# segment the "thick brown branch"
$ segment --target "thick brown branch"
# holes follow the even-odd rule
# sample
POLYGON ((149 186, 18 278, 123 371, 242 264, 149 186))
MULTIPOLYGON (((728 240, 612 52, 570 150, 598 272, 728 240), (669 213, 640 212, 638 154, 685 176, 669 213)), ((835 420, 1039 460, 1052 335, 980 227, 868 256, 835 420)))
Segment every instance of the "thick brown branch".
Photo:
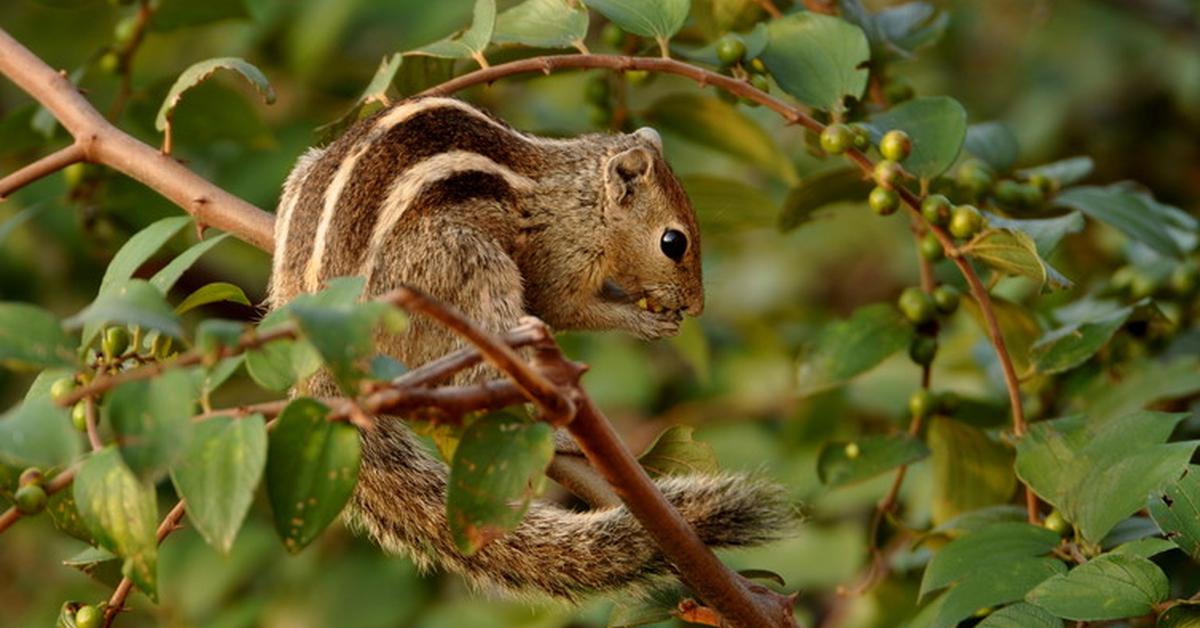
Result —
POLYGON ((78 143, 73 143, 7 176, 0 180, 0 202, 21 188, 71 165, 83 161, 85 157, 83 147, 78 143))

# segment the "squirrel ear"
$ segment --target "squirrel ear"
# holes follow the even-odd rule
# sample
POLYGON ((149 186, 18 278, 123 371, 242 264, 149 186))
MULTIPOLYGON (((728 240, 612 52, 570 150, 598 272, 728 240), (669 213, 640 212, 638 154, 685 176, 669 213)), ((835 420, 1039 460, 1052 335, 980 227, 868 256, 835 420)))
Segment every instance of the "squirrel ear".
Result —
POLYGON ((646 148, 634 147, 616 154, 608 159, 605 169, 605 187, 610 199, 617 203, 622 202, 634 193, 635 188, 648 176, 653 166, 653 156, 646 148))
POLYGON ((661 135, 654 129, 649 127, 641 127, 631 134, 635 136, 643 139, 653 145, 661 155, 663 148, 661 135))

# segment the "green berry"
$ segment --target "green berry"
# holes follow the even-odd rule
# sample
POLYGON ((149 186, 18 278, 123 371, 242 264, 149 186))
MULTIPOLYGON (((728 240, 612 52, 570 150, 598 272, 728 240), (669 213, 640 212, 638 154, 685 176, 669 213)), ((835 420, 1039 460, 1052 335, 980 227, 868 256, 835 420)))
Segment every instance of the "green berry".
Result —
POLYGON ((860 151, 865 151, 869 149, 871 145, 871 138, 870 131, 863 124, 854 124, 850 126, 853 133, 853 147, 860 151))
POLYGON ((908 406, 911 417, 916 418, 924 418, 932 414, 936 409, 936 396, 927 389, 922 388, 913 392, 909 399, 908 406))
POLYGON ((114 52, 108 52, 101 56, 97 63, 100 70, 106 73, 115 73, 119 70, 120 64, 120 57, 114 52))
POLYGON ((629 84, 634 85, 641 85, 648 82, 652 75, 648 70, 630 70, 625 72, 625 77, 629 84))
POLYGON ((97 608, 91 605, 83 605, 76 610, 75 615, 75 623, 77 628, 100 628, 103 619, 102 614, 97 608))
POLYGON ((1022 199, 1021 184, 1008 178, 995 183, 992 193, 996 200, 1006 206, 1013 207, 1018 206, 1022 204, 1022 199))
POLYGON ((1041 206, 1045 201, 1045 196, 1041 189, 1029 183, 1025 183, 1018 186, 1019 204, 1025 208, 1035 209, 1041 206))
POLYGON ((1130 296, 1135 299, 1140 299, 1152 296, 1162 288, 1159 278, 1148 273, 1142 272, 1137 272, 1134 276, 1129 286, 1130 296))
POLYGON ((898 162, 905 160, 911 152, 912 148, 912 142, 907 133, 901 130, 895 129, 886 133, 882 138, 880 142, 880 152, 883 156, 886 159, 898 162))
POLYGON ((28 484, 18 488, 14 496, 15 505, 18 511, 24 515, 34 515, 39 513, 45 508, 48 497, 43 487, 37 484, 28 484))
POLYGON ((770 82, 767 76, 763 74, 752 74, 750 77, 750 82, 753 87, 765 93, 770 93, 770 82))
POLYGON ((108 328, 105 332, 102 342, 102 350, 107 359, 111 359, 118 357, 124 354, 128 347, 130 338, 127 330, 123 327, 116 326, 108 328))
POLYGON ((1191 295, 1195 291, 1197 280, 1197 269, 1195 265, 1191 263, 1184 263, 1175 267, 1170 275, 1169 282, 1170 287, 1173 293, 1177 296, 1183 297, 1191 295))
POLYGON ((87 432, 86 405, 86 401, 80 401, 75 404, 72 409, 71 418, 72 424, 78 432, 87 432))
POLYGON ((610 97, 610 86, 606 76, 596 76, 588 81, 585 90, 585 96, 587 101, 598 106, 608 106, 610 97))
POLYGON ((35 467, 30 467, 23 470, 18 479, 18 486, 35 485, 41 485, 44 480, 44 475, 41 470, 35 467))
POLYGON ((935 338, 923 335, 917 335, 912 341, 909 348, 909 355, 911 360, 915 363, 921 366, 927 366, 932 363, 938 348, 938 344, 935 338))
POLYGON ((75 383, 72 378, 66 377, 57 380, 50 386, 50 396, 54 401, 59 402, 72 392, 75 388, 75 383))
POLYGON ((937 194, 927 196, 922 202, 921 209, 922 214, 927 221, 931 224, 944 227, 949 223, 952 205, 948 198, 943 195, 937 194))
POLYGON ((727 34, 718 41, 716 47, 716 54, 721 63, 725 66, 730 66, 740 61, 746 53, 746 47, 741 38, 733 34, 727 34))
POLYGON ((750 65, 750 69, 754 72, 761 74, 767 74, 767 69, 765 65, 761 59, 756 57, 755 59, 751 60, 750 65))
POLYGON ((602 42, 612 48, 620 48, 624 42, 626 35, 622 29, 614 23, 609 22, 602 30, 601 35, 602 42))
POLYGON ((114 40, 119 44, 125 44, 131 40, 136 29, 137 19, 135 16, 128 16, 118 21, 114 28, 114 40))
POLYGON ((937 262, 944 258, 944 248, 936 235, 931 232, 923 236, 919 244, 919 251, 922 257, 931 262, 937 262))
POLYGON ((922 324, 933 320, 935 313, 935 305, 931 296, 917 287, 907 287, 898 298, 897 305, 907 320, 915 324, 922 324))
POLYGON ((877 184, 884 187, 889 188, 895 187, 901 180, 903 176, 903 170, 898 162, 889 159, 885 159, 880 161, 875 165, 873 173, 874 178, 877 184))
POLYGON ((1119 291, 1126 291, 1131 287, 1134 277, 1139 273, 1135 267, 1126 265, 1116 270, 1112 275, 1110 279, 1110 284, 1113 289, 1119 291))
POLYGON ((1056 182, 1052 179, 1043 174, 1033 174, 1028 179, 1028 183, 1032 185, 1040 191, 1045 196, 1051 195, 1055 190, 1057 186, 1056 182))
POLYGON ((946 285, 940 285, 933 291, 932 296, 936 309, 943 314, 951 314, 956 311, 960 303, 961 295, 959 291, 952 286, 946 285))
POLYGON ((1042 524, 1045 528, 1054 532, 1061 536, 1068 532, 1070 528, 1069 524, 1058 509, 1054 509, 1046 518, 1042 524))
POLYGON ((857 459, 861 454, 861 450, 858 444, 853 442, 847 444, 844 448, 844 452, 847 458, 851 460, 857 459))
POLYGON ((898 209, 900 201, 899 196, 896 191, 882 187, 876 185, 871 191, 868 198, 868 203, 871 209, 877 214, 881 216, 886 216, 892 214, 898 209))
POLYGON ((82 163, 75 163, 63 169, 63 177, 68 188, 75 188, 82 182, 86 173, 86 165, 82 163))
POLYGON ((987 164, 977 159, 969 159, 960 166, 956 174, 956 181, 958 185, 970 194, 977 198, 985 196, 991 189, 993 185, 994 175, 987 164))
POLYGON ((847 125, 840 123, 834 123, 825 127, 820 134, 820 145, 825 152, 834 155, 840 155, 850 148, 854 143, 854 133, 847 125))
POLYGON ((969 239, 975 236, 983 227, 983 218, 976 208, 970 205, 960 205, 953 208, 948 229, 953 236, 960 239, 969 239))

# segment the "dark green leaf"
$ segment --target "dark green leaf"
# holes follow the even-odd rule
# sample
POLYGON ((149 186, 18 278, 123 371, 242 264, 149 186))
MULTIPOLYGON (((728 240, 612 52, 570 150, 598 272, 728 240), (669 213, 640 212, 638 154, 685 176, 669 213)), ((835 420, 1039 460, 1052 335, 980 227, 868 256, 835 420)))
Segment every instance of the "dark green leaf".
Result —
POLYGON ((720 238, 729 237, 749 229, 760 228, 772 224, 778 210, 776 204, 758 188, 737 180, 704 175, 685 175, 680 178, 692 202, 706 239, 712 237, 720 238))
POLYGON ((790 190, 784 202, 782 211, 779 217, 779 226, 781 230, 788 231, 802 225, 812 219, 815 212, 834 203, 849 202, 861 203, 872 187, 871 183, 865 180, 858 169, 850 167, 836 167, 808 175, 790 190))
POLYGON ((1003 522, 1024 522, 1027 516, 1024 507, 1008 504, 1004 504, 985 507, 962 513, 933 528, 926 535, 941 535, 955 538, 1003 522))
POLYGON ((989 615, 977 625, 977 628, 1062 628, 1063 624, 1061 620, 1040 608, 1027 603, 1022 602, 1007 606, 989 615))
POLYGON ((838 18, 811 12, 799 12, 769 22, 768 27, 768 45, 760 57, 773 77, 784 91, 813 107, 840 112, 844 108, 843 99, 847 96, 859 98, 867 85, 868 71, 865 66, 870 56, 869 44, 862 30, 838 18))
POLYGON ((47 397, 37 397, 24 402, 0 416, 0 461, 18 467, 36 466, 45 469, 70 463, 81 453, 82 448, 79 436, 71 425, 67 410, 60 407, 47 397))
POLYGON ((564 48, 581 44, 588 31, 588 12, 580 5, 568 5, 567 0, 526 0, 520 4, 509 9, 497 16, 492 39, 497 42, 510 42, 545 48, 564 48))
MULTIPOLYGON (((966 535, 949 543, 936 553, 925 570, 920 587, 920 598, 955 583, 977 575, 980 566, 986 564, 995 565, 1021 558, 1039 557, 1047 554, 1059 544, 1059 534, 1047 529, 1025 523, 1003 522, 994 524, 966 535)), ((979 608, 987 604, 974 607, 979 608)))
POLYGON ((0 302, 0 364, 12 368, 38 368, 74 365, 75 354, 70 341, 58 319, 51 313, 39 307, 20 303, 0 302))
POLYGON ((828 486, 839 486, 866 480, 896 467, 918 461, 929 455, 929 449, 918 439, 905 433, 891 436, 870 436, 851 442, 833 441, 822 446, 818 459, 818 475, 822 483, 828 486))
POLYGON ((225 301, 250 306, 251 304, 244 292, 239 286, 224 282, 214 282, 201 287, 189 295, 175 308, 175 312, 180 315, 198 307, 212 303, 225 301))
POLYGON ((977 574, 955 585, 943 596, 944 600, 933 624, 934 628, 955 628, 961 621, 970 617, 980 609, 1020 600, 1032 589, 1049 578, 1060 575, 1067 570, 1062 562, 1053 558, 1020 558, 999 562, 988 560, 986 570, 976 564, 977 574))
POLYGON ((634 34, 665 41, 675 34, 682 26, 687 17, 691 0, 660 0, 653 2, 645 2, 641 0, 589 0, 586 6, 597 11, 626 31, 634 34))
POLYGON ((177 338, 184 337, 179 318, 160 292, 144 280, 132 279, 102 291, 95 301, 79 313, 64 322, 70 328, 84 327, 84 345, 89 343, 88 330, 101 328, 110 324, 120 324, 131 327, 139 326, 147 330, 156 330, 177 338))
POLYGON ((454 454, 447 493, 447 516, 452 536, 459 550, 470 555, 518 525, 523 518, 531 500, 539 491, 545 480, 544 471, 554 455, 553 428, 543 423, 531 423, 507 412, 490 413, 474 422, 464 432, 454 454))
POLYGON ((719 472, 719 462, 711 446, 701 441, 694 440, 693 435, 694 427, 677 425, 668 428, 661 433, 639 458, 639 462, 651 476, 659 476, 714 473, 719 472))
MULTIPOLYGON (((122 578, 122 562, 118 556, 106 550, 94 547, 90 547, 64 561, 63 564, 74 568, 103 584, 111 588, 115 588, 122 578)), ((72 491, 62 491, 68 493, 72 491)))
POLYGON ((1177 545, 1166 539, 1155 537, 1146 537, 1119 545, 1111 550, 1112 553, 1139 556, 1143 558, 1151 558, 1161 553, 1175 549, 1177 549, 1177 545))
MULTIPOLYGON (((945 12, 938 13, 934 7, 924 2, 909 2, 882 9, 873 16, 873 21, 880 36, 880 43, 885 43, 888 51, 899 52, 896 56, 902 57, 909 56, 919 48, 934 44, 941 37, 949 22, 949 14, 945 12)), ((872 44, 876 43, 873 38, 872 44)))
POLYGON ((962 422, 942 417, 934 417, 928 428, 927 439, 931 454, 931 464, 933 476, 933 519, 935 523, 945 522, 965 512, 1009 501, 1017 484, 1012 468, 1012 453, 1008 448, 988 437, 983 431, 962 422))
POLYGON ((1133 311, 1131 306, 1106 314, 1094 320, 1073 323, 1048 332, 1031 347, 1031 357, 1037 370, 1042 373, 1051 374, 1069 370, 1083 363, 1105 346, 1115 333, 1129 318, 1133 311))
POLYGON ((1009 171, 1016 162, 1019 156, 1019 147, 1016 136, 1007 124, 999 122, 988 122, 969 126, 967 130, 965 145, 967 152, 984 161, 996 171, 1002 173, 1009 171))
POLYGON ((49 497, 46 508, 46 512, 50 517, 55 528, 66 534, 90 544, 96 543, 90 533, 78 510, 72 490, 59 490, 49 497))
POLYGON ((157 289, 165 295, 175 284, 185 271, 191 267, 199 258, 218 244, 228 238, 230 234, 223 234, 200 241, 175 258, 150 279, 150 283, 157 289))
POLYGON ((1083 156, 1069 158, 1043 165, 1019 170, 1018 174, 1024 178, 1028 178, 1034 175, 1042 175, 1056 182, 1060 186, 1064 187, 1081 181, 1091 173, 1094 167, 1093 161, 1090 157, 1083 156))
POLYGON ((805 396, 841 385, 852 378, 871 369, 890 356, 908 346, 913 334, 912 327, 891 304, 877 304, 858 309, 849 319, 831 323, 818 333, 816 343, 801 356, 798 378, 798 394, 805 396))
POLYGON ((1155 522, 1170 539, 1194 559, 1200 560, 1200 466, 1192 465, 1187 468, 1182 476, 1167 484, 1149 497, 1148 509, 1155 522))
POLYGON ((1096 390, 1090 391, 1085 400, 1088 414, 1097 420, 1103 421, 1143 409, 1153 402, 1190 395, 1200 390, 1200 360, 1193 356, 1186 356, 1164 363, 1154 360, 1143 361, 1131 366, 1119 382, 1114 383, 1106 379, 1099 384, 1096 390))
POLYGON ((660 129, 675 133, 681 137, 731 155, 753 164, 789 183, 794 183, 798 178, 789 158, 783 154, 772 137, 755 122, 732 105, 711 97, 689 92, 675 92, 659 99, 642 114, 660 129))
POLYGON ((307 341, 317 350, 326 366, 346 393, 353 394, 358 390, 358 383, 369 373, 370 361, 375 352, 374 334, 376 326, 387 306, 378 302, 366 302, 347 306, 322 307, 299 303, 292 304, 288 310, 307 341))
POLYGON ((420 55, 405 55, 403 63, 396 75, 394 83, 399 93, 403 96, 413 96, 430 87, 446 81, 454 76, 454 60, 420 55))
POLYGON ((262 476, 267 454, 267 434, 263 416, 255 414, 244 418, 217 417, 203 421, 195 426, 191 444, 170 473, 179 495, 186 500, 188 518, 208 544, 227 556, 253 500, 255 490, 262 476))
MULTIPOLYGON (((276 340, 246 353, 246 366, 248 374, 261 386, 270 390, 281 391, 287 390, 296 382, 310 375, 320 368, 321 362, 319 354, 305 341, 276 340)), ((272 312, 263 318, 257 329, 261 332, 266 332, 289 322, 289 313, 285 308, 272 312)))
POLYGON ((225 19, 240 19, 250 17, 243 0, 206 0, 199 2, 192 0, 162 0, 153 14, 151 21, 151 27, 162 32, 185 27, 197 26, 225 19))
POLYGON ((1086 224, 1080 212, 1070 212, 1061 216, 1043 219, 1015 219, 1003 217, 989 213, 985 213, 989 226, 1023 232, 1033 240, 1039 255, 1045 258, 1051 254, 1066 235, 1081 232, 1086 224))
POLYGON ((1085 540, 1097 543, 1120 521, 1145 506, 1147 495, 1179 477, 1187 466, 1197 442, 1164 443, 1183 416, 1147 411, 1140 411, 1101 423, 1081 415, 1031 424, 1029 433, 1017 441, 1016 472, 1038 495, 1061 511, 1067 520, 1076 524, 1085 540))
POLYGON ((1186 214, 1180 218, 1178 210, 1158 203, 1148 195, 1120 183, 1104 187, 1084 186, 1064 190, 1055 199, 1055 205, 1076 209, 1119 230, 1131 238, 1148 246, 1160 254, 1169 257, 1180 258, 1185 251, 1172 233, 1172 228, 1195 230, 1194 218, 1190 223, 1186 214))
POLYGON ((187 374, 178 370, 171 370, 153 379, 128 382, 117 387, 108 395, 103 408, 105 420, 112 426, 121 445, 120 454, 129 468, 142 479, 157 480, 188 446, 192 429, 191 417, 193 406, 192 386, 187 374))
POLYGON ((1158 628, 1200 628, 1200 602, 1186 601, 1181 601, 1172 605, 1159 615, 1157 624, 1158 628))
POLYGON ((905 131, 912 140, 912 151, 903 164, 905 170, 918 177, 931 179, 945 172, 956 160, 962 148, 967 132, 966 113, 961 104, 948 96, 912 99, 870 118, 869 125, 874 141, 878 142, 884 134, 891 130, 897 129, 905 131))
POLYGON ((1059 617, 1084 621, 1117 619, 1144 615, 1153 611, 1154 605, 1165 600, 1169 592, 1168 579, 1155 564, 1144 558, 1119 554, 1106 554, 1091 560, 1064 574, 1050 578, 1028 593, 1025 599, 1059 617))
POLYGON ((78 509, 93 537, 102 547, 125 559, 122 572, 153 599, 157 600, 156 577, 157 543, 156 537, 157 509, 153 487, 140 481, 125 465, 117 451, 110 447, 93 453, 81 466, 74 481, 74 494, 78 509))
POLYGON ((314 540, 339 514, 352 494, 357 481, 360 461, 360 447, 357 429, 345 422, 327 421, 328 408, 312 399, 300 398, 290 403, 280 415, 270 435, 266 471, 267 491, 272 507, 276 529, 289 552, 297 553, 314 540))
POLYGON ((204 81, 221 69, 231 70, 241 75, 257 89, 267 104, 272 104, 276 99, 275 93, 266 77, 258 68, 242 59, 235 57, 219 57, 195 63, 182 73, 171 87, 158 112, 155 123, 157 130, 164 131, 168 128, 172 114, 186 91, 204 81))
POLYGON ((495 0, 475 0, 472 24, 467 30, 458 35, 448 37, 415 50, 408 54, 420 54, 444 58, 471 58, 482 59, 482 52, 487 46, 491 39, 496 19, 496 11, 495 0))
POLYGON ((198 325, 195 332, 195 350, 207 355, 215 354, 223 348, 235 347, 239 344, 246 331, 246 325, 239 321, 219 319, 207 319, 198 325))

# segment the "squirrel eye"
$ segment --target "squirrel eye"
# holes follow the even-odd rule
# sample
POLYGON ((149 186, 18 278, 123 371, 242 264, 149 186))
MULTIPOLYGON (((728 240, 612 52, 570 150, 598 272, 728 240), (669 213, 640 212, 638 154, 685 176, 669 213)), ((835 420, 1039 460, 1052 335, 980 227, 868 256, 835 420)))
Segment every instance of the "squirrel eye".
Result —
POLYGON ((665 255, 674 261, 679 262, 687 250, 688 242, 686 235, 680 231, 675 229, 668 229, 663 235, 660 242, 660 248, 665 255))

